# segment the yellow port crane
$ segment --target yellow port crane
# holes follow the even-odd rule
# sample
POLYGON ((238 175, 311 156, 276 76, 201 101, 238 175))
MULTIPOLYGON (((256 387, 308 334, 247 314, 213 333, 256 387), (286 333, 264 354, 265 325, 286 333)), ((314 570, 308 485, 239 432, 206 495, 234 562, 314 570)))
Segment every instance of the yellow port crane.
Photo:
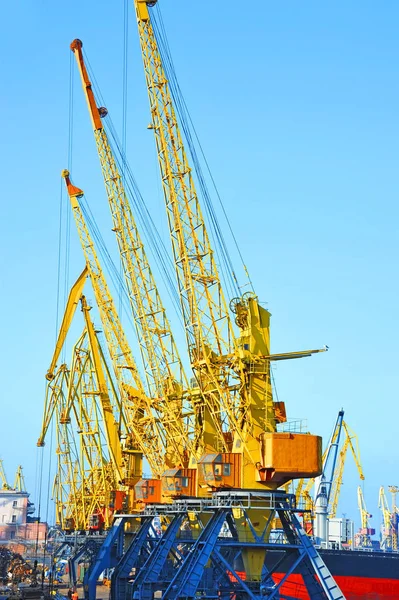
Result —
POLYGON ((351 452, 357 469, 360 481, 364 481, 365 477, 361 463, 359 446, 358 441, 358 437, 344 420, 343 425, 345 436, 344 444, 339 454, 337 467, 333 482, 331 493, 331 501, 329 513, 329 518, 335 518, 336 516, 339 498, 341 489, 346 458, 348 450, 351 452))
POLYGON ((13 489, 19 492, 26 492, 26 488, 25 481, 23 473, 23 469, 21 465, 19 465, 16 472, 15 477, 13 489))
MULTIPOLYGON (((87 268, 85 268, 72 286, 68 297, 56 343, 50 366, 46 374, 47 381, 51 382, 55 377, 55 370, 70 327, 72 321, 82 293, 87 275, 87 268)), ((46 392, 41 433, 37 442, 37 447, 43 447, 45 444, 45 438, 52 419, 55 408, 59 406, 59 397, 58 393, 53 393, 52 389, 48 386, 46 392)), ((57 373, 58 378, 64 383, 64 377, 67 370, 66 364, 63 369, 58 368, 57 373)), ((63 389, 56 385, 55 390, 63 389)), ((62 420, 62 413, 60 417, 62 420)))
POLYGON ((300 479, 295 488, 295 492, 297 504, 303 507, 309 513, 304 513, 305 528, 310 534, 313 530, 313 522, 315 507, 313 495, 317 497, 318 489, 313 493, 316 481, 325 488, 327 499, 327 512, 330 519, 336 517, 338 504, 343 481, 344 469, 348 451, 349 449, 352 455, 358 472, 360 482, 365 479, 361 463, 359 446, 357 436, 343 418, 344 411, 340 410, 329 442, 323 453, 322 461, 323 465, 323 480, 317 480, 313 477, 307 481, 300 479))
POLYGON ((8 483, 4 468, 2 459, 0 459, 0 479, 1 489, 11 489, 8 483))
POLYGON ((194 439, 193 391, 189 389, 188 379, 185 373, 166 313, 146 255, 145 249, 132 212, 121 175, 105 130, 101 120, 108 112, 104 107, 97 107, 82 53, 82 42, 76 39, 70 44, 76 58, 90 115, 113 223, 125 276, 126 284, 140 348, 149 394, 153 400, 153 407, 157 412, 166 436, 166 447, 165 460, 167 468, 188 467, 190 458, 194 460, 196 451, 195 444, 200 442, 201 438, 194 439))
POLYGON ((367 510, 365 501, 361 486, 358 486, 357 492, 358 500, 358 506, 360 513, 361 525, 361 529, 357 535, 358 539, 358 546, 365 548, 371 548, 372 544, 370 536, 374 534, 375 530, 371 528, 370 529, 369 520, 372 516, 367 510))
POLYGON ((399 487, 393 485, 389 485, 388 489, 392 496, 392 509, 391 513, 392 525, 392 550, 398 550, 398 513, 396 501, 396 496, 399 491, 399 487))
POLYGON ((137 464, 135 469, 139 482, 142 471, 142 455, 146 453, 146 458, 154 475, 159 477, 164 469, 164 452, 162 422, 154 417, 152 402, 146 395, 130 346, 124 331, 95 249, 94 244, 84 219, 79 200, 83 195, 83 191, 71 183, 68 170, 62 172, 71 204, 74 218, 94 293, 110 355, 116 380, 118 384, 122 413, 126 415, 126 425, 130 438, 130 445, 137 450, 136 456, 137 464))
POLYGON ((115 419, 105 376, 103 369, 99 347, 93 324, 89 314, 90 308, 87 303, 85 296, 81 296, 81 302, 82 310, 84 317, 94 369, 96 375, 98 386, 98 394, 100 398, 100 403, 102 408, 105 431, 111 458, 118 481, 122 484, 125 480, 124 467, 124 461, 120 438, 120 429, 118 424, 115 419))
MULTIPOLYGON (((91 497, 95 496, 95 487, 93 481, 98 479, 98 473, 93 477, 95 472, 99 471, 103 492, 112 490, 111 483, 115 492, 126 492, 128 496, 127 508, 133 509, 135 505, 134 486, 142 475, 142 453, 134 445, 133 428, 139 429, 140 423, 130 426, 128 422, 129 408, 126 401, 121 403, 113 387, 113 382, 111 378, 89 314, 89 309, 82 293, 84 284, 89 271, 86 266, 82 273, 72 287, 68 300, 50 368, 47 374, 47 380, 51 383, 54 377, 53 370, 63 346, 77 306, 77 299, 80 299, 86 327, 79 344, 75 347, 73 365, 70 372, 64 367, 65 377, 60 376, 62 383, 67 385, 67 393, 56 387, 56 393, 47 393, 46 398, 42 429, 38 442, 38 446, 43 446, 46 433, 55 411, 57 426, 67 425, 70 421, 71 410, 75 411, 75 420, 79 423, 78 430, 82 435, 80 442, 83 454, 74 462, 78 471, 81 483, 78 489, 72 478, 75 467, 67 466, 69 485, 78 507, 82 505, 77 501, 76 488, 80 494, 89 485, 91 497), (102 448, 105 439, 107 447, 106 452, 112 465, 113 479, 107 486, 104 471, 106 462, 103 458, 104 452, 102 448), (88 465, 87 469, 83 469, 82 456, 85 458, 84 463, 88 465), (82 345, 87 336, 87 349, 82 345), (98 414, 101 413, 101 427, 98 414)), ((65 458, 66 462, 71 461, 69 443, 65 442, 66 447, 65 458)), ((60 475, 57 480, 61 486, 64 478, 60 475)), ((83 510, 83 521, 87 521, 86 512, 83 510)), ((106 305, 111 314, 112 306, 106 305)), ((105 521, 105 516, 101 513, 101 518, 105 521)), ((75 515, 74 524, 78 522, 75 515)), ((68 433, 65 438, 69 440, 68 433)))
POLYGON ((392 531, 392 524, 391 513, 385 493, 384 487, 382 485, 379 490, 379 499, 378 506, 381 511, 383 519, 383 523, 381 529, 381 547, 385 550, 392 550, 392 538, 393 540, 392 531))
MULTIPOLYGON (((248 293, 231 301, 230 306, 241 335, 236 338, 195 186, 175 111, 173 99, 148 9, 156 5, 156 0, 134 0, 152 122, 150 128, 154 131, 181 305, 191 366, 204 400, 201 416, 203 430, 210 447, 218 451, 200 457, 198 468, 199 494, 207 494, 210 490, 225 487, 273 489, 294 478, 318 475, 321 471, 321 439, 317 436, 276 432, 277 412, 273 399, 270 372, 270 361, 308 356, 319 350, 274 355, 270 353, 269 323, 271 314, 261 306, 254 294, 248 293)), ((281 403, 278 407, 284 416, 285 412, 281 403)))
MULTIPOLYGON (((109 455, 102 425, 102 408, 98 400, 98 387, 86 329, 73 347, 71 367, 61 364, 47 384, 46 405, 55 422, 57 466, 53 492, 53 497, 56 507, 56 521, 64 531, 88 530, 93 514, 102 515, 105 526, 109 526, 112 516, 111 507, 118 485, 109 455)), ((42 427, 48 428, 51 418, 45 414, 42 427)), ((40 439, 44 442, 46 432, 42 430, 40 439)))

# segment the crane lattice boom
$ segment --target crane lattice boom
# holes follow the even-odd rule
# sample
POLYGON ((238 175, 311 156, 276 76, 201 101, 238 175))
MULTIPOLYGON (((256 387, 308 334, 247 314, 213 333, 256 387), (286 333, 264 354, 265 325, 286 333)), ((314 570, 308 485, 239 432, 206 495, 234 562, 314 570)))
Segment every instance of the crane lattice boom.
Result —
POLYGON ((187 466, 189 454, 193 452, 194 434, 192 396, 188 382, 162 301, 148 261, 144 246, 134 218, 119 169, 100 117, 107 113, 106 109, 97 107, 83 58, 81 40, 74 40, 70 46, 76 57, 91 118, 99 157, 113 222, 113 229, 116 235, 127 287, 145 372, 149 394, 160 415, 167 438, 168 446, 166 454, 167 466, 171 467, 181 464, 187 466))

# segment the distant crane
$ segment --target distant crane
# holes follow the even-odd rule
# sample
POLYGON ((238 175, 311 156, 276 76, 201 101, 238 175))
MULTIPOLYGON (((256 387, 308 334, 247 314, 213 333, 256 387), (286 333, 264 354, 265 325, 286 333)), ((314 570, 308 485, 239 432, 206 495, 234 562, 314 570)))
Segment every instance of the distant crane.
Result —
POLYGON ((383 519, 383 524, 381 528, 381 548, 387 551, 392 550, 392 521, 391 514, 388 503, 385 493, 384 487, 381 485, 379 492, 379 501, 378 506, 381 511, 383 519))
POLYGON ((316 479, 312 478, 307 481, 300 479, 295 489, 295 493, 298 504, 301 500, 307 510, 314 510, 314 501, 311 493, 314 486, 316 485, 313 497, 317 499, 320 486, 323 485, 323 492, 327 497, 327 508, 329 518, 335 518, 343 479, 344 468, 348 450, 350 450, 354 460, 361 482, 365 479, 361 463, 359 446, 357 436, 344 420, 344 411, 341 409, 338 414, 336 422, 329 442, 323 453, 323 473, 321 477, 316 479))
POLYGON ((346 459, 347 451, 350 450, 358 472, 359 478, 362 482, 365 479, 363 469, 361 463, 359 445, 357 436, 344 420, 343 425, 345 436, 345 440, 340 452, 331 491, 331 497, 329 515, 330 518, 335 518, 336 516, 340 492, 342 484, 344 468, 346 459))
POLYGON ((396 496, 399 491, 399 487, 391 485, 387 487, 389 491, 392 495, 392 510, 391 514, 392 524, 392 550, 398 550, 398 516, 396 500, 396 496))
POLYGON ((13 489, 19 492, 26 492, 26 487, 23 472, 22 466, 20 465, 19 465, 16 472, 14 484, 14 488, 13 489))
POLYGON ((1 488, 6 490, 10 489, 10 487, 7 481, 7 480, 3 465, 3 461, 4 460, 0 459, 0 478, 1 488))
POLYGON ((359 533, 357 534, 358 546, 362 548, 371 548, 372 546, 371 538, 370 536, 375 534, 375 529, 372 529, 369 524, 369 520, 372 516, 367 510, 364 497, 361 486, 358 486, 357 494, 358 498, 358 506, 360 513, 361 523, 361 527, 359 533))

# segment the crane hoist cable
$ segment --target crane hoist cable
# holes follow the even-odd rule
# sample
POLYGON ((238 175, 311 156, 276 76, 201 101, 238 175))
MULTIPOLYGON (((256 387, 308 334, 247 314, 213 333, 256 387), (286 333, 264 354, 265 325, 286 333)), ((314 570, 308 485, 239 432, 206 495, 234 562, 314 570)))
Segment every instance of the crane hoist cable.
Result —
POLYGON ((121 308, 118 312, 126 318, 133 330, 134 325, 130 310, 129 300, 123 276, 119 269, 115 264, 105 243, 100 230, 95 220, 86 196, 82 196, 80 204, 81 210, 88 229, 91 236, 98 249, 101 264, 104 265, 104 270, 112 284, 114 289, 120 291, 120 296, 119 301, 121 308))
POLYGON ((224 284, 230 291, 230 298, 241 294, 232 259, 216 213, 197 151, 195 140, 214 188, 231 236, 249 284, 250 288, 254 293, 253 287, 229 219, 208 164, 177 78, 159 5, 155 4, 152 18, 155 37, 158 45, 176 109, 187 142, 187 146, 192 159, 198 182, 201 190, 213 235, 213 239, 216 246, 219 263, 224 275, 224 284))
MULTIPOLYGON (((124 173, 124 184, 145 241, 146 245, 150 250, 165 286, 166 291, 172 302, 178 320, 181 324, 180 303, 174 276, 174 266, 152 217, 149 209, 143 198, 128 161, 110 114, 108 113, 103 125, 108 137, 109 144, 119 171, 124 173)), ((101 106, 107 106, 90 63, 87 53, 83 49, 83 58, 95 95, 101 106)))

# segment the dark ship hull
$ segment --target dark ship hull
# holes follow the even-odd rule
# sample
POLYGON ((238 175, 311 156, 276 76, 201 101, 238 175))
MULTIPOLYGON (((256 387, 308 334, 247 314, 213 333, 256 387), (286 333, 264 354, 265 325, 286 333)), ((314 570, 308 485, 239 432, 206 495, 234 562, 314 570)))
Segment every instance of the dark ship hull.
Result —
MULTIPOLYGON (((399 599, 399 553, 375 551, 325 550, 319 550, 319 553, 347 600, 370 600, 399 599)), ((300 600, 307 600, 309 597, 301 574, 294 571, 283 585, 282 593, 300 600)), ((270 566, 277 561, 279 553, 273 551, 269 553, 266 561, 270 566)), ((285 573, 276 573, 275 580, 281 580, 285 573)), ((289 566, 289 558, 284 566, 287 570, 289 566)))

